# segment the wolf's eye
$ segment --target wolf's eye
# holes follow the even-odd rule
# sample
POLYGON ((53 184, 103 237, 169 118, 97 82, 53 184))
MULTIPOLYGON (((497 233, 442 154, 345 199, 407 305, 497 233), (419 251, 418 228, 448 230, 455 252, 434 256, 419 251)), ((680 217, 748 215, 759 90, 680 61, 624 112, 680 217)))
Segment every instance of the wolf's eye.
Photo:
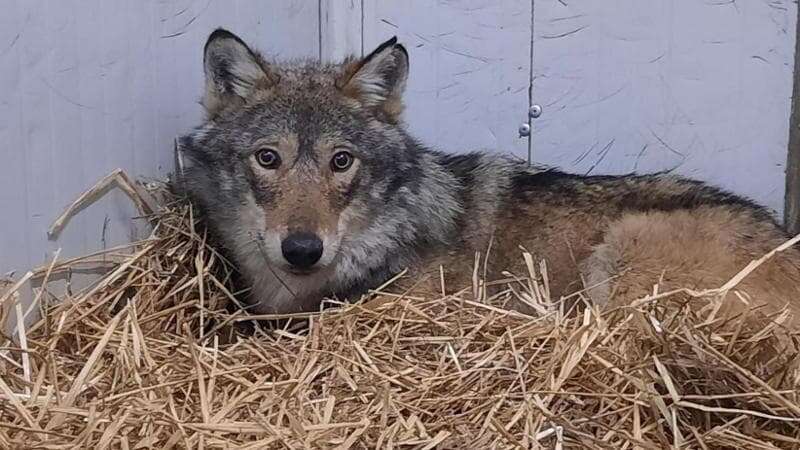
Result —
POLYGON ((335 154, 331 160, 331 164, 332 170, 337 172, 341 172, 345 171, 350 168, 353 162, 353 158, 352 154, 346 151, 342 151, 335 154))
POLYGON ((256 154, 256 158, 258 163, 263 167, 269 169, 275 169, 279 166, 281 162, 280 157, 276 151, 271 149, 260 149, 256 154))

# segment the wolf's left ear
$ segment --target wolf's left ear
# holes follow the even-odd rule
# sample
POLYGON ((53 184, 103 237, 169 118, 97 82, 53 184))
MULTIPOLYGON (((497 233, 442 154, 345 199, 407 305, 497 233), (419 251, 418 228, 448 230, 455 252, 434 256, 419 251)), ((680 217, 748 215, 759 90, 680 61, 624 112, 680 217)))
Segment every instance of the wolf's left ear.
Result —
POLYGON ((207 41, 204 48, 204 69, 206 81, 206 90, 202 102, 209 114, 213 115, 220 109, 229 104, 243 101, 259 87, 270 87, 276 80, 269 73, 263 60, 259 54, 249 48, 239 37, 228 31, 220 28, 212 32, 207 41))
POLYGON ((397 38, 393 37, 382 44, 367 56, 357 61, 346 63, 343 74, 337 83, 337 87, 345 94, 356 99, 366 107, 377 108, 385 113, 390 120, 396 121, 402 112, 402 96, 408 75, 409 65, 409 59, 407 51, 402 45, 397 43, 397 38))

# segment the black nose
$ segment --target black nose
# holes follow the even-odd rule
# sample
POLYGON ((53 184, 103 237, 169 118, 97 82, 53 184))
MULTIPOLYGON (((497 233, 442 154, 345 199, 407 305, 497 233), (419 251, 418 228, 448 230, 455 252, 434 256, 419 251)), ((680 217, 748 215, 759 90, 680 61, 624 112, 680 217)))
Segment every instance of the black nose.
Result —
POLYGON ((320 260, 323 252, 323 244, 319 237, 311 233, 305 232, 297 232, 290 235, 282 241, 281 248, 284 258, 291 264, 299 268, 306 269, 311 268, 314 264, 320 260))

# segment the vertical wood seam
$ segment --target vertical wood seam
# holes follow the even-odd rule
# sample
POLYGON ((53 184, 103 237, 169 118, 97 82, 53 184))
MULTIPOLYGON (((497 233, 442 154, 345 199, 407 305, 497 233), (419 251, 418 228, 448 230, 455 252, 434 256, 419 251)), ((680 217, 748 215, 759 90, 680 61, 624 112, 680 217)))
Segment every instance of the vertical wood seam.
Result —
POLYGON ((532 144, 533 130, 533 118, 528 113, 528 112, 534 103, 533 91, 534 77, 534 65, 533 61, 534 53, 534 21, 535 17, 534 4, 535 0, 531 0, 530 3, 530 44, 529 65, 529 77, 528 100, 528 111, 523 112, 527 115, 527 121, 530 131, 527 137, 528 164, 531 165, 533 162, 533 148, 532 144))
POLYGON ((319 62, 323 62, 323 25, 322 18, 323 2, 324 0, 318 0, 318 12, 317 16, 318 20, 318 58, 319 62))
POLYGON ((800 97, 800 6, 798 6, 797 19, 795 26, 795 60, 793 76, 793 88, 789 128, 789 139, 787 153, 784 216, 784 226, 789 233, 796 234, 800 231, 800 97))

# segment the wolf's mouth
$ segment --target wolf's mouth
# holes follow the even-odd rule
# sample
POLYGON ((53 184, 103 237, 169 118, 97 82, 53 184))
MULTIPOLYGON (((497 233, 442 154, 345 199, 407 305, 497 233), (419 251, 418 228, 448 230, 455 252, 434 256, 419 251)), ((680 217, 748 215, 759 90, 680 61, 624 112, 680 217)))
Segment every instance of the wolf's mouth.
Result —
POLYGON ((293 275, 300 276, 307 276, 313 274, 317 272, 319 268, 318 267, 314 267, 306 269, 300 268, 293 266, 287 266, 286 271, 293 275))

